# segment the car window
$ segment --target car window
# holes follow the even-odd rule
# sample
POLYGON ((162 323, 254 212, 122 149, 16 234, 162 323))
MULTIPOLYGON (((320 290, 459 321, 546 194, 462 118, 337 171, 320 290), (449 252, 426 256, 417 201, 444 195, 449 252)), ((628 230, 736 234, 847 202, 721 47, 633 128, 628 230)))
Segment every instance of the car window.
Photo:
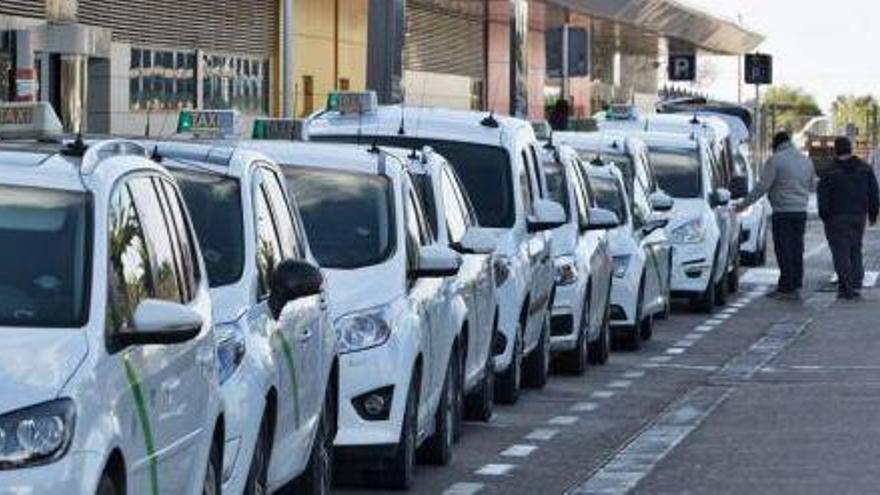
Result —
POLYGON ((585 179, 581 170, 582 166, 579 160, 575 161, 572 175, 574 182, 575 202, 579 220, 583 224, 589 223, 589 210, 592 200, 585 184, 585 179))
POLYGON ((644 226, 652 210, 648 198, 649 194, 643 185, 639 181, 635 185, 635 189, 631 203, 633 222, 635 228, 637 229, 644 226))
POLYGON ((208 276, 209 283, 212 288, 230 285, 239 281, 243 273, 245 258, 243 216, 240 181, 234 178, 201 172, 171 169, 188 208, 191 220, 201 248, 208 276))
POLYGON ((407 263, 410 273, 417 268, 419 254, 421 247, 431 243, 430 234, 423 219, 423 214, 418 199, 415 195, 414 191, 410 190, 406 195, 405 204, 405 212, 407 252, 407 263))
POLYGON ((155 296, 152 262, 139 215, 128 186, 124 184, 117 187, 111 198, 109 208, 108 265, 108 297, 106 327, 109 333, 123 332, 131 330, 135 310, 142 301, 155 296))
POLYGON ((545 182, 546 177, 541 172, 538 167, 538 164, 541 163, 534 145, 529 145, 531 169, 536 179, 538 197, 544 197, 548 185, 545 182))
POLYGON ((142 177, 130 181, 129 185, 141 222, 144 233, 152 259, 155 294, 155 298, 169 301, 184 302, 184 300, 174 247, 171 240, 165 212, 162 208, 151 178, 142 177))
POLYGON ((532 184, 532 178, 529 165, 528 166, 529 160, 526 152, 524 149, 521 153, 521 158, 524 165, 520 175, 520 187, 524 205, 524 210, 529 214, 533 211, 534 196, 533 192, 534 188, 532 184))
POLYGON ((291 211, 291 207, 275 173, 270 170, 261 168, 260 173, 262 181, 273 217, 280 242, 283 259, 303 259, 305 255, 305 249, 296 233, 295 221, 291 211))
POLYGON ((459 201, 466 219, 468 227, 479 225, 479 221, 469 196, 463 184, 458 176, 452 168, 445 168, 444 173, 448 175, 450 179, 455 185, 453 189, 455 194, 459 201))
POLYGON ((179 261, 178 266, 181 273, 182 287, 186 303, 192 301, 196 294, 199 280, 197 257, 190 227, 183 213, 181 200, 173 185, 169 181, 162 179, 154 179, 157 189, 162 191, 164 205, 168 213, 172 239, 175 245, 179 261))
POLYGON ((441 187, 443 194, 444 209, 445 213, 449 239, 449 243, 457 243, 461 241, 467 230, 468 226, 468 222, 458 198, 455 193, 454 189, 454 185, 447 173, 441 173, 441 187))
POLYGON ((269 293, 273 274, 276 267, 283 259, 283 253, 278 235, 272 218, 268 200, 265 190, 261 185, 255 184, 254 189, 254 213, 256 236, 256 252, 259 288, 259 297, 266 297, 269 293))
POLYGON ((82 327, 88 319, 89 283, 93 223, 89 196, 85 193, 6 185, 0 187, 0 244, 3 254, 0 260, 0 327, 82 327))
POLYGON ((513 228, 516 218, 515 199, 516 178, 511 167, 512 158, 504 147, 443 140, 417 138, 406 136, 365 136, 359 137, 355 136, 313 136, 314 141, 347 142, 358 142, 368 138, 379 146, 393 146, 408 149, 420 149, 428 145, 449 161, 463 183, 482 226, 492 228, 513 228))
POLYGON ((410 174, 412 184, 416 190, 422 206, 425 212, 427 221, 431 227, 432 232, 436 235, 439 230, 437 223, 438 219, 436 199, 434 193, 433 183, 429 174, 410 174))
POLYGON ((567 181, 564 166, 558 161, 554 159, 543 163, 544 174, 547 184, 548 199, 556 202, 560 204, 565 212, 567 221, 571 216, 571 208, 567 181))
POLYGON ((379 264, 391 256, 396 242, 394 207, 391 182, 388 178, 380 175, 288 166, 283 169, 304 223, 309 243, 317 260, 322 267, 341 269, 350 269, 379 264))
POLYGON ((604 177, 590 177, 591 186, 595 194, 597 206, 615 213, 623 224, 628 222, 628 218, 626 202, 624 192, 619 186, 619 182, 615 179, 604 177))
POLYGON ((685 199, 702 197, 702 170, 699 152, 695 150, 664 148, 657 148, 651 150, 654 168, 660 188, 674 198, 685 199))

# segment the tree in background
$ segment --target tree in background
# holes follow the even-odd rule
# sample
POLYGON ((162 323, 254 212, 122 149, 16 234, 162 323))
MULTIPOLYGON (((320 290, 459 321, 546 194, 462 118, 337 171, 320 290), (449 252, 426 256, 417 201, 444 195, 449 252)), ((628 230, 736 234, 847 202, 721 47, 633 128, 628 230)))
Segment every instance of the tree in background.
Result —
POLYGON ((771 132, 779 130, 787 130, 793 133, 799 131, 813 118, 824 115, 815 97, 802 89, 784 85, 770 87, 764 95, 765 125, 772 127, 771 132))
POLYGON ((835 129, 843 130, 854 127, 858 135, 865 136, 872 136, 876 131, 877 123, 878 103, 876 99, 870 95, 861 96, 847 95, 841 95, 836 98, 832 105, 832 117, 835 129))

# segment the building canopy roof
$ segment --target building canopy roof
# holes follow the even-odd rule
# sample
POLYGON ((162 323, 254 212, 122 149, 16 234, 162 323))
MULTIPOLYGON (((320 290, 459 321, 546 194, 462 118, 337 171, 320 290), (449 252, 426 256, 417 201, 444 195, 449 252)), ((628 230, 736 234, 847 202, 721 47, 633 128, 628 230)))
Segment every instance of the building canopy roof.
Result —
POLYGON ((748 53, 756 49, 765 39, 764 35, 746 28, 731 20, 716 16, 674 0, 550 0, 554 3, 583 13, 621 23, 635 26, 669 38, 685 41, 700 49, 718 53, 731 55, 748 53))

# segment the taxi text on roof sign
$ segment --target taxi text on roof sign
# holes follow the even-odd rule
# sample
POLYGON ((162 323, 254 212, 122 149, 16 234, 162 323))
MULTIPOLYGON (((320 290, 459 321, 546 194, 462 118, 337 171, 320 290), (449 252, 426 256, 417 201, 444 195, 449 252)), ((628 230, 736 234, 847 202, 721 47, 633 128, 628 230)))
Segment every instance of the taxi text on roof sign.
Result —
POLYGON ((0 104, 0 139, 43 139, 62 133, 62 126, 56 114, 48 102, 13 102, 0 104))
POLYGON ((303 132, 303 123, 300 119, 282 118, 261 118, 255 120, 253 130, 252 138, 260 140, 301 140, 303 132))
POLYGON ((232 110, 192 110, 180 112, 178 126, 178 133, 190 133, 197 136, 220 137, 240 137, 241 121, 239 112, 232 110))
POLYGON ((328 94, 327 107, 327 111, 334 111, 343 114, 353 113, 358 114, 371 113, 376 111, 378 107, 378 99, 376 93, 372 91, 354 92, 356 91, 341 91, 328 94))

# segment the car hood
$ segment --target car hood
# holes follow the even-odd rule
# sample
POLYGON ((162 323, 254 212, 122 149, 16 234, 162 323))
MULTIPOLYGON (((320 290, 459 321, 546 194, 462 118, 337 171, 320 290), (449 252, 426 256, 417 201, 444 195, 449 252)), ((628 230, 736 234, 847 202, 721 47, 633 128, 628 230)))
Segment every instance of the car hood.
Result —
POLYGON ((578 230, 576 226, 572 224, 568 224, 552 231, 552 250, 554 258, 561 256, 569 255, 574 252, 577 242, 578 230))
POLYGON ((673 209, 665 216, 670 220, 666 230, 670 232, 676 228, 690 221, 698 218, 702 218, 708 206, 706 200, 698 198, 696 199, 680 199, 676 198, 673 209))
POLYGON ((631 254, 634 248, 635 240, 634 240, 632 231, 629 226, 622 226, 608 231, 608 235, 609 251, 612 256, 631 254))
POLYGON ((85 333, 80 329, 46 329, 0 328, 0 400, 0 414, 6 413, 54 399, 85 359, 88 353, 88 346, 85 333))
POLYGON ((388 304, 405 291, 402 273, 386 264, 358 269, 348 270, 324 269, 325 287, 328 296, 331 318, 335 319, 350 313, 388 304))

